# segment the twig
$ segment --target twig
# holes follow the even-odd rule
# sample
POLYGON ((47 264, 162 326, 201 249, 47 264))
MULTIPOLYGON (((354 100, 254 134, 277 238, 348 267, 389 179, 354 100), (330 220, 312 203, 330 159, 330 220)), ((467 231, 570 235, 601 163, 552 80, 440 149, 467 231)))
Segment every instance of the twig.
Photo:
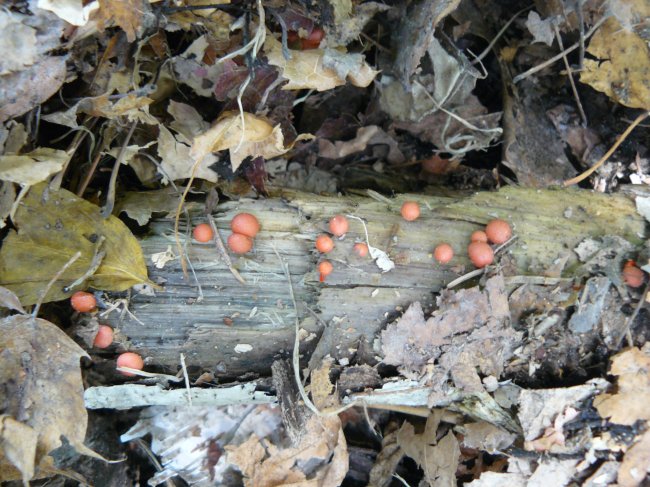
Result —
MULTIPOLYGON (((156 456, 149 447, 140 437, 134 440, 138 447, 142 449, 153 465, 157 472, 161 472, 165 469, 163 467, 156 456)), ((167 479, 165 482, 168 487, 175 487, 176 485, 173 479, 167 479)))
MULTIPOLYGON (((578 109, 583 122, 583 127, 588 125, 587 118, 582 105, 573 76, 573 72, 565 54, 562 58, 563 59, 571 87, 576 103, 578 109)), ((564 51, 563 43, 560 32, 558 26, 554 23, 553 25, 555 33, 556 38, 560 49, 564 51)))
POLYGON ((20 184, 21 188, 13 204, 12 205, 8 217, 14 222, 14 216, 17 211, 19 206, 23 199, 26 195, 31 187, 30 185, 20 184))
POLYGON ((471 63, 473 65, 478 63, 487 56, 498 40, 517 17, 526 11, 531 9, 534 5, 530 5, 525 7, 514 14, 508 21, 499 31, 496 35, 484 50, 471 63))
POLYGON ((228 268, 234 277, 242 284, 246 285, 247 283, 245 280, 233 265, 229 255, 224 245, 222 240, 218 228, 211 214, 206 215, 209 224, 213 232, 213 240, 218 250, 221 257, 228 268))
POLYGON ((180 361, 184 379, 186 388, 187 390, 188 402, 189 406, 192 406, 192 399, 191 388, 189 380, 189 378, 185 361, 185 357, 183 353, 180 353, 180 361))
POLYGON ((52 278, 48 283, 45 288, 42 292, 34 309, 32 313, 32 317, 36 318, 37 316, 43 301, 51 288, 54 284, 69 267, 81 256, 81 252, 77 251, 52 278))
POLYGON ((84 139, 91 131, 98 119, 97 117, 86 116, 82 124, 85 129, 79 129, 70 145, 66 150, 68 156, 61 170, 57 175, 53 177, 49 184, 49 189, 53 191, 57 191, 60 189, 64 175, 71 160, 74 154, 84 139), (87 121, 89 121, 88 126, 83 125, 87 121))
POLYGON ((85 273, 69 285, 64 287, 63 291, 67 293, 77 286, 81 285, 84 281, 94 274, 100 266, 107 252, 101 250, 106 239, 102 234, 95 245, 93 258, 88 268, 85 273))
POLYGON ((126 149, 137 125, 137 121, 134 121, 131 126, 124 140, 115 162, 109 183, 107 194, 106 204, 105 205, 101 212, 104 219, 108 218, 112 213, 114 207, 115 199, 117 175, 118 175, 120 165, 121 165, 126 154, 126 149))
MULTIPOLYGON (((488 266, 480 269, 476 269, 465 274, 455 279, 446 285, 446 289, 451 289, 466 281, 478 276, 485 272, 487 270, 488 266)), ((501 245, 496 248, 494 252, 495 256, 499 254, 502 250, 513 243, 518 237, 515 235, 507 241, 501 245)))
POLYGON ((411 487, 410 486, 405 479, 398 474, 398 473, 395 472, 391 475, 397 479, 404 485, 407 487, 411 487))
POLYGON ((577 4, 576 13, 578 18, 579 30, 579 36, 578 71, 582 71, 584 63, 585 51, 585 33, 584 16, 582 7, 583 1, 579 0, 575 3, 577 4))
POLYGON ((352 407, 359 405, 357 401, 355 400, 348 404, 332 410, 328 409, 321 411, 317 408, 309 398, 302 384, 300 373, 300 350, 299 327, 299 322, 298 309, 288 264, 282 258, 275 247, 273 246, 274 251, 279 260, 288 283, 290 295, 295 312, 295 328, 294 343, 292 357, 292 364, 294 373, 294 377, 302 400, 307 407, 318 416, 335 416, 352 407))
POLYGON ((174 225, 174 235, 175 241, 180 258, 182 271, 185 279, 188 279, 186 256, 185 251, 180 241, 179 234, 179 229, 180 215, 184 208, 184 203, 188 193, 195 178, 198 169, 204 158, 203 156, 195 161, 191 169, 190 177, 185 189, 179 199, 179 203, 176 211, 174 225))
POLYGON ((634 345, 633 340, 630 329, 632 324, 636 318, 641 309, 645 303, 645 298, 650 288, 650 282, 646 284, 646 285, 641 298, 637 304, 632 314, 627 318, 621 334, 618 339, 615 348, 619 349, 624 336, 626 337, 629 347, 632 347, 634 345))
POLYGON ((83 181, 80 185, 76 193, 79 198, 83 197, 85 191, 90 182, 99 163, 103 155, 101 150, 98 150, 85 177, 83 181))
POLYGON ((121 367, 116 367, 116 370, 120 372, 127 372, 136 375, 148 378, 160 379, 165 381, 178 383, 184 379, 171 375, 167 374, 155 373, 147 372, 139 369, 135 369, 128 367, 123 366, 121 367))
POLYGON ((635 119, 621 135, 607 152, 590 168, 574 178, 564 181, 563 186, 566 187, 580 182, 587 178, 608 160, 616 150, 625 140, 636 126, 638 125, 650 115, 650 112, 643 112, 635 119))
POLYGON ((359 35, 369 42, 376 48, 381 51, 385 53, 391 53, 390 49, 387 48, 380 44, 369 36, 363 32, 362 31, 359 35))
MULTIPOLYGON (((518 75, 513 78, 513 83, 517 83, 525 79, 561 59, 569 53, 573 51, 581 45, 580 42, 576 42, 562 52, 554 56, 548 60, 518 75)), ((606 21, 608 17, 604 15, 584 36, 582 42, 592 36, 601 25, 606 21)))

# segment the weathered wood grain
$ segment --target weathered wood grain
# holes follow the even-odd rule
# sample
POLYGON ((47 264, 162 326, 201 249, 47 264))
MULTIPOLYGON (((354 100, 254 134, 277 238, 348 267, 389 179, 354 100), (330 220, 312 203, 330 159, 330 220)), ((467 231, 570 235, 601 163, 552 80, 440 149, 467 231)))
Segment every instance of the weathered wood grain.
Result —
POLYGON ((222 203, 215 216, 224 241, 230 233, 229 221, 236 213, 244 211, 255 214, 263 225, 252 252, 233 261, 248 285, 239 284, 221 261, 214 246, 184 240, 197 277, 184 278, 177 258, 160 270, 153 267, 150 255, 170 249, 176 253, 171 220, 153 221, 150 235, 141 241, 149 266, 150 278, 165 287, 153 296, 137 295, 132 298, 129 309, 141 323, 126 315, 120 320, 115 312, 108 317, 128 340, 127 346, 147 357, 148 366, 175 373, 179 365, 179 354, 184 352, 190 373, 211 369, 217 377, 232 378, 249 373, 269 375, 272 360, 290 355, 293 345, 295 312, 289 294, 288 285, 277 254, 287 261, 298 302, 303 353, 314 349, 325 323, 329 323, 327 347, 318 349, 320 354, 329 353, 337 359, 353 359, 360 349, 371 356, 373 340, 388 318, 414 300, 432 305, 433 294, 455 278, 472 269, 465 252, 470 234, 496 216, 512 222, 517 239, 507 251, 507 273, 539 275, 563 255, 569 255, 565 275, 571 277, 577 263, 573 247, 587 236, 619 235, 639 245, 645 224, 627 195, 604 195, 581 190, 538 190, 509 187, 498 192, 480 193, 461 199, 401 194, 388 203, 360 197, 327 197, 286 191, 276 198, 222 203), (397 265, 393 271, 383 274, 370 259, 360 259, 351 252, 354 242, 365 240, 361 222, 351 219, 349 233, 328 256, 336 268, 323 284, 314 269, 320 257, 313 248, 314 237, 326 230, 328 218, 339 213, 356 215, 366 220, 371 245, 386 251, 397 265), (436 243, 449 242, 457 253, 450 267, 434 264, 431 254, 436 243), (423 216, 415 222, 405 222, 398 213, 402 202, 407 199, 420 201, 423 216), (251 345, 250 351, 237 353, 236 345, 251 345))

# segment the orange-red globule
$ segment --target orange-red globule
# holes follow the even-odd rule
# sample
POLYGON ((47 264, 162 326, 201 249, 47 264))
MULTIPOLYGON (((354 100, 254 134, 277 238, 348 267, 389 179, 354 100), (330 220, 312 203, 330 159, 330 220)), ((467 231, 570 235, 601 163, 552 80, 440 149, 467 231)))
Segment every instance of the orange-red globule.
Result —
POLYGON ((494 259, 494 253, 491 247, 487 243, 479 242, 472 242, 468 247, 468 254, 470 259, 474 265, 478 268, 482 268, 492 263, 494 259))
POLYGON ((454 254, 453 249, 450 245, 446 243, 442 243, 437 246, 434 250, 434 257, 439 263, 444 264, 449 263, 452 259, 454 254))
POLYGON ((234 233, 245 235, 252 238, 256 236, 260 229, 260 224, 257 218, 253 215, 249 213, 238 213, 231 221, 231 228, 234 233))
POLYGON ((333 271, 333 266, 331 262, 327 260, 324 260, 318 264, 318 270, 320 274, 320 282, 324 282, 326 276, 330 275, 333 271))
POLYGON ((74 310, 81 313, 86 312, 90 312, 96 308, 96 299, 94 295, 88 292, 78 291, 73 294, 70 299, 71 305, 74 310))
POLYGON ((227 242, 228 246, 231 251, 237 254, 244 254, 250 251, 253 247, 253 239, 246 235, 238 233, 233 233, 228 237, 227 242))
POLYGON ((97 333, 94 340, 93 345, 94 347, 103 349, 108 347, 113 343, 114 335, 113 329, 109 326, 105 325, 100 325, 97 333))
POLYGON ((407 201, 402 204, 401 210, 401 214, 404 219, 408 221, 413 221, 417 219, 420 215, 420 207, 418 203, 413 201, 407 201))
POLYGON ((481 242, 486 243, 488 242, 488 238, 485 232, 480 230, 479 230, 472 232, 470 239, 471 242, 481 242))
POLYGON ((214 235, 213 231, 209 224, 205 223, 198 224, 193 230, 193 236, 195 240, 199 242, 204 243, 211 241, 214 235))
MULTIPOLYGON (((144 362, 141 356, 133 352, 126 352, 119 355, 117 359, 117 367, 125 367, 138 370, 142 370, 144 367, 144 362)), ((135 375, 135 374, 129 372, 123 371, 125 372, 120 371, 121 374, 131 377, 135 375)))
POLYGON ((634 265, 626 265, 622 272, 624 282, 629 286, 635 288, 639 287, 643 284, 645 276, 643 271, 639 268, 634 265))
POLYGON ((332 239, 328 235, 322 234, 317 237, 315 244, 317 250, 322 253, 327 253, 334 249, 334 243, 332 239))
POLYGON ((342 215, 337 215, 330 219, 329 224, 329 228, 331 233, 336 236, 340 237, 347 233, 349 228, 349 223, 346 217, 342 215))
POLYGON ((364 243, 359 242, 354 245, 353 249, 356 254, 360 257, 365 257, 368 255, 369 251, 368 246, 364 243))
POLYGON ((499 219, 494 219, 489 222, 486 227, 485 232, 490 242, 497 244, 502 244, 509 240, 512 235, 512 230, 509 224, 505 220, 499 219))

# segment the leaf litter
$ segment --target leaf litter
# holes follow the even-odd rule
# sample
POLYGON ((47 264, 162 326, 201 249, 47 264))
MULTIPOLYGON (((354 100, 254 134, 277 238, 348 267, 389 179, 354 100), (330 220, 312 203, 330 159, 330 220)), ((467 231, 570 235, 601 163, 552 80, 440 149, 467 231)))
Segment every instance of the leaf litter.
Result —
MULTIPOLYGON (((503 113, 479 96, 485 55, 471 53, 462 32, 499 44, 484 19, 477 19, 462 1, 427 0, 411 6, 337 0, 323 3, 323 12, 275 4, 244 12, 241 7, 182 9, 211 2, 143 2, 139 0, 38 1, 30 16, 9 9, 0 12, 5 55, 0 64, 0 104, 1 178, 0 213, 10 226, 0 253, 1 306, 20 312, 37 301, 52 277, 77 249, 83 254, 55 283, 45 301, 67 298, 66 284, 118 291, 149 280, 140 246, 127 227, 113 217, 101 220, 96 202, 104 190, 89 192, 87 201, 64 190, 47 192, 43 183, 55 176, 54 190, 67 170, 72 185, 81 177, 74 154, 80 145, 40 147, 33 120, 73 129, 76 141, 92 131, 94 158, 120 158, 150 191, 120 195, 116 207, 143 227, 155 213, 173 214, 179 192, 158 187, 195 176, 207 185, 222 184, 223 166, 251 174, 248 158, 265 168, 278 163, 277 183, 298 174, 297 188, 338 191, 331 164, 365 164, 369 155, 375 181, 387 173, 382 159, 399 169, 437 158, 455 168, 478 150, 488 150, 503 137, 504 161, 519 182, 538 187, 575 175, 575 164, 565 156, 566 145, 579 165, 592 166, 599 158, 608 135, 587 125, 578 100, 536 110, 547 89, 542 75, 528 83, 526 72, 510 80, 509 71, 549 57, 561 33, 580 31, 581 51, 589 39, 584 66, 568 66, 562 76, 575 77, 620 105, 647 109, 646 4, 638 0, 613 1, 605 11, 590 4, 541 6, 511 21, 525 34, 518 46, 494 49, 507 90, 503 113), (384 110, 363 112, 352 102, 343 117, 327 120, 321 133, 309 116, 337 111, 326 104, 343 85, 374 89, 373 102, 384 110), (316 49, 288 49, 284 37, 296 34, 303 40, 323 26, 325 36, 316 49), (399 42, 396 59, 387 62, 385 25, 399 42), (405 135, 433 147, 422 160, 410 147, 405 135), (71 82, 89 87, 70 101, 60 88, 71 82), (132 141, 121 145, 125 122, 138 122, 132 141), (292 109, 307 100, 302 121, 292 109), (336 126, 350 114, 356 121, 348 127, 336 126), (311 131, 318 136, 317 144, 296 144, 311 139, 311 131), (181 46, 171 44, 176 36, 186 36, 181 46), (25 114, 24 125, 8 119, 25 114), (453 24, 453 40, 442 20, 453 24)), ((627 319, 621 320, 620 302, 636 298, 622 283, 619 268, 636 247, 618 236, 584 241, 575 251, 582 261, 577 274, 587 282, 579 293, 567 283, 553 287, 525 284, 512 291, 512 282, 500 275, 484 278, 483 287, 441 292, 430 314, 415 300, 400 318, 386 326, 369 356, 380 365, 337 363, 326 356, 307 386, 318 409, 334 408, 354 389, 353 367, 366 367, 368 395, 389 387, 398 377, 385 377, 383 366, 396 367, 408 390, 424 388, 426 399, 407 422, 387 428, 370 484, 385 485, 403 471, 402 456, 411 456, 423 473, 420 485, 454 485, 461 476, 467 485, 567 485, 572 479, 600 486, 604 477, 621 485, 640 485, 648 470, 647 347, 632 347, 627 319), (588 342, 602 340, 608 351, 618 351, 625 336, 631 347, 611 358, 612 383, 580 376, 579 384, 548 389, 526 388, 546 373, 559 380, 564 370, 581 372, 598 363, 588 342), (544 457, 519 456, 512 445, 519 438, 530 452, 544 452, 544 457), (584 455, 584 460, 563 459, 561 454, 584 455), (503 379, 514 376, 523 387, 503 379)), ((353 462, 342 427, 359 427, 350 417, 308 417, 302 424, 304 437, 282 436, 280 414, 271 407, 186 412, 185 416, 150 410, 141 417, 140 432, 125 435, 125 441, 150 431, 165 467, 151 480, 160 483, 179 473, 192 485, 213 484, 219 466, 238 470, 246 485, 340 485, 353 462), (186 463, 180 462, 175 438, 166 432, 183 432, 186 463), (248 418, 260 414, 257 427, 243 427, 248 418), (228 424, 218 431, 209 429, 221 421, 228 424)), ((60 435, 82 452, 86 418, 80 402, 79 358, 86 354, 50 322, 26 316, 11 316, 1 321, 7 332, 0 350, 5 387, 17 378, 48 386, 41 398, 10 390, 9 401, 30 403, 37 415, 6 409, 0 421, 3 451, 0 478, 30 479, 52 470, 49 453, 61 444, 60 435), (20 351, 23 364, 10 361, 20 351), (64 386, 51 375, 65 375, 64 386), (61 403, 66 392, 73 407, 61 403), (67 413, 78 415, 74 425, 67 413)), ((591 182, 599 191, 612 187, 622 176, 615 160, 591 182)), ((398 264, 389 246, 369 249, 380 271, 393 271, 398 264)), ((560 278, 569 258, 563 257, 545 276, 560 278)), ((175 258, 169 246, 155 261, 162 266, 175 258)), ((439 183, 444 170, 430 171, 428 182, 439 183)), ((642 155, 636 154, 637 176, 643 181, 642 155)), ((373 426, 380 415, 366 411, 364 421, 373 426)))

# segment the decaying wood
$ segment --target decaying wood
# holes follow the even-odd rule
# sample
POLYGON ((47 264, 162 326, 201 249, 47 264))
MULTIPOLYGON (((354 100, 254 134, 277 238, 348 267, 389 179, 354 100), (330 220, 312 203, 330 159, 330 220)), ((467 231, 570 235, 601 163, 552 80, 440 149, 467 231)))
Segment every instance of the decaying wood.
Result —
POLYGON ((375 335, 395 314, 415 300, 432 306, 434 293, 472 268, 465 253, 470 234, 496 216, 511 221, 517 238, 503 254, 502 264, 515 283, 522 275, 541 276, 560 258, 568 257, 563 277, 573 277, 578 261, 571 249, 584 238, 614 234, 638 245, 645 226, 629 196, 605 195, 579 190, 534 190, 509 187, 498 192, 482 193, 459 199, 408 195, 396 197, 388 203, 361 197, 328 197, 291 192, 269 199, 243 200, 221 204, 214 216, 224 239, 230 233, 229 222, 238 211, 254 213, 263 225, 252 253, 232 259, 248 285, 239 284, 219 257, 217 250, 210 244, 187 243, 188 253, 202 290, 202 301, 194 277, 184 278, 178 257, 158 270, 151 261, 152 254, 175 250, 172 220, 153 221, 151 235, 141 241, 151 279, 165 288, 154 295, 138 294, 130 299, 129 314, 111 313, 108 318, 127 340, 123 345, 145 356, 149 368, 174 373, 179 369, 179 354, 184 352, 190 375, 209 369, 218 378, 232 378, 251 373, 269 376, 273 360, 290 357, 293 345, 295 312, 277 252, 288 262, 299 308, 302 352, 311 352, 327 328, 317 356, 328 354, 339 360, 353 360, 358 354, 372 359, 375 335), (357 258, 352 252, 354 242, 366 240, 361 222, 351 219, 348 234, 327 257, 334 263, 335 270, 322 284, 315 270, 320 257, 312 246, 317 235, 326 230, 329 218, 336 214, 352 214, 366 220, 371 245, 387 252, 397 268, 385 274, 370 260, 357 258), (431 253, 436 243, 449 242, 457 252, 451 267, 434 264, 431 253), (415 222, 404 222, 398 210, 406 198, 420 201, 423 216, 415 222))

